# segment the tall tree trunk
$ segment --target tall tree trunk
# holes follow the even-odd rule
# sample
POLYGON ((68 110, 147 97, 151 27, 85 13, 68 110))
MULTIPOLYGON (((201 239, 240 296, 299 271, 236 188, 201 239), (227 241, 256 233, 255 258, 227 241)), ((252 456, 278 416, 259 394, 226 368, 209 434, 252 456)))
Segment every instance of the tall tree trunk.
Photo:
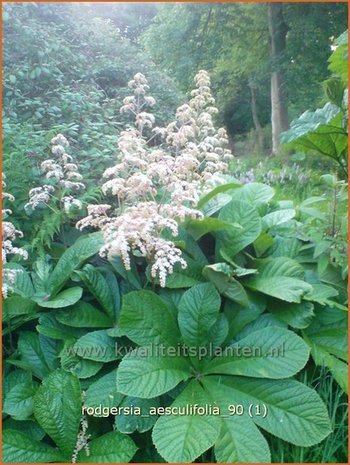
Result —
POLYGON ((283 64, 283 59, 286 46, 286 36, 288 29, 283 17, 283 3, 274 3, 268 3, 268 18, 270 41, 270 53, 272 65, 271 80, 271 112, 272 134, 272 153, 275 154, 278 152, 280 135, 283 131, 287 130, 289 126, 287 101, 286 84, 284 79, 283 64))
POLYGON ((262 130, 262 128, 258 115, 256 98, 256 94, 255 92, 256 90, 251 78, 248 78, 248 85, 250 90, 251 100, 251 108, 252 116, 255 128, 257 134, 259 151, 262 151, 264 146, 264 140, 262 130))

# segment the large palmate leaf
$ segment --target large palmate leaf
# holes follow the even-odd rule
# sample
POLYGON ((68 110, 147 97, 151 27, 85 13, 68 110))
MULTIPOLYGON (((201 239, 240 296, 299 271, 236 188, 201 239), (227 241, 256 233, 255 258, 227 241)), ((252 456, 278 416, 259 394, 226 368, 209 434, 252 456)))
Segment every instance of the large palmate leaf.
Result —
POLYGON ((137 449, 135 444, 130 437, 115 431, 105 434, 89 442, 89 454, 87 455, 84 449, 79 453, 78 462, 87 463, 128 463, 134 455, 137 449))
POLYGON ((60 462, 65 462, 65 457, 56 449, 42 442, 37 441, 23 433, 15 430, 7 429, 3 431, 2 439, 3 443, 3 463, 37 463, 60 462))
POLYGON ((347 154, 348 140, 346 128, 343 121, 343 114, 338 106, 328 102, 324 107, 315 111, 307 111, 300 116, 297 120, 292 121, 290 129, 281 135, 281 139, 284 144, 291 146, 299 150, 310 151, 316 151, 323 155, 333 158, 344 166, 347 154))
POLYGON ((221 427, 219 436, 214 449, 216 459, 218 463, 269 463, 271 459, 269 447, 266 440, 249 416, 248 411, 243 411, 241 415, 230 415, 230 406, 234 405, 232 401, 232 394, 230 388, 221 384, 217 385, 209 382, 207 383, 205 378, 204 387, 210 396, 212 400, 211 402, 219 406, 221 410, 221 427))
POLYGON ((81 394, 79 381, 77 377, 60 369, 53 372, 45 379, 34 397, 34 416, 39 424, 64 453, 70 456, 72 453, 76 443, 76 439, 79 429, 81 414, 81 394))
POLYGON ((125 356, 118 368, 117 375, 117 387, 118 391, 126 395, 144 398, 153 398, 169 391, 182 381, 190 377, 190 366, 187 360, 178 356, 167 357, 161 354, 151 354, 155 351, 162 349, 157 346, 148 346, 139 348, 125 356))
POLYGON ((221 301, 220 297, 214 285, 210 283, 203 283, 195 286, 185 292, 182 297, 179 303, 178 321, 182 336, 186 344, 191 347, 195 346, 199 347, 207 344, 211 328, 215 323, 218 317, 221 301))
POLYGON ((217 389, 217 382, 230 388, 232 404, 242 404, 247 412, 250 404, 260 405, 261 409, 265 406, 267 410, 266 416, 253 416, 254 422, 261 428, 282 439, 298 446, 309 447, 322 441, 331 431, 331 426, 326 407, 316 392, 312 389, 294 380, 267 380, 229 376, 225 377, 205 377, 203 383, 205 387, 210 386, 210 390, 217 389))
MULTIPOLYGON (((212 415, 185 415, 173 414, 160 417, 153 429, 152 435, 153 441, 159 453, 166 461, 171 462, 189 463, 193 461, 213 445, 216 441, 220 432, 220 420, 218 416, 212 415)), ((178 408, 192 406, 195 404, 202 406, 211 405, 211 400, 198 382, 192 381, 177 398, 171 406, 173 408, 178 408)))
POLYGON ((261 231, 261 220, 255 208, 247 202, 239 200, 233 200, 219 212, 219 219, 226 222, 240 225, 242 229, 228 229, 221 231, 217 231, 216 235, 218 239, 218 251, 222 248, 224 253, 228 256, 232 258, 239 252, 257 239, 261 231))
POLYGON ((250 288, 276 298, 290 302, 294 302, 299 303, 303 295, 312 290, 312 286, 303 280, 303 269, 296 261, 285 257, 279 257, 267 261, 258 267, 258 274, 246 281, 246 285, 250 288))
POLYGON ((85 261, 97 253, 103 245, 103 239, 101 233, 91 233, 93 234, 86 235, 76 241, 67 251, 63 253, 51 275, 49 282, 51 290, 51 295, 55 295, 69 278, 73 271, 80 267, 85 261))
POLYGON ((238 375, 262 378, 286 378, 294 375, 304 367, 309 357, 309 349, 306 343, 298 336, 293 332, 274 326, 268 327, 255 331, 226 348, 223 352, 222 356, 218 356, 206 365, 204 369, 205 374, 223 374, 238 375))
POLYGON ((175 316, 168 306, 158 295, 151 291, 141 290, 143 291, 134 291, 126 294, 124 298, 119 322, 119 326, 130 339, 139 345, 160 344, 170 346, 176 345, 180 339, 180 335, 175 316))

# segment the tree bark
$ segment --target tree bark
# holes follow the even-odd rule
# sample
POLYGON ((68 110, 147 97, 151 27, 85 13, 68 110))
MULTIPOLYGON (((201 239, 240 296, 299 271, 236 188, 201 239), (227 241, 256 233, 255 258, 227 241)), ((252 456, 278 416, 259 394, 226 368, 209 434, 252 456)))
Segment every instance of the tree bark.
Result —
POLYGON ((280 143, 280 134, 289 128, 286 85, 284 77, 283 66, 283 62, 286 46, 286 36, 288 29, 283 17, 283 3, 274 3, 268 3, 268 20, 270 40, 270 52, 272 68, 271 75, 271 112, 272 134, 272 153, 277 155, 280 143))
POLYGON ((258 115, 257 105, 256 98, 255 87, 251 79, 249 77, 248 81, 248 85, 250 90, 251 100, 251 109, 253 121, 257 135, 259 151, 262 151, 264 147, 264 141, 263 137, 262 128, 258 115))

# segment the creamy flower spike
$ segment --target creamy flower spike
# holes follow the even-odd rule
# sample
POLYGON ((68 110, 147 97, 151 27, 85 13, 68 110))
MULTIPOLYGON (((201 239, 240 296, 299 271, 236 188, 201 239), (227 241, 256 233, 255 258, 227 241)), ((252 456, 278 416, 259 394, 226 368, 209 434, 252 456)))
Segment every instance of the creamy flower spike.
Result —
POLYGON ((81 182, 83 176, 79 173, 77 164, 72 162, 73 158, 65 151, 69 146, 69 142, 62 134, 58 134, 51 141, 52 146, 51 151, 55 158, 44 160, 41 164, 41 170, 45 175, 46 179, 50 179, 54 185, 45 185, 41 187, 34 188, 29 191, 29 202, 24 206, 27 208, 35 209, 39 206, 44 206, 48 204, 50 200, 54 195, 59 198, 65 212, 68 213, 73 206, 78 209, 82 209, 82 202, 72 196, 72 191, 78 191, 85 190, 85 184, 81 182))
MULTIPOLYGON (((2 209, 2 264, 5 265, 8 261, 9 256, 16 255, 24 259, 28 259, 28 253, 24 249, 14 246, 13 243, 18 237, 20 238, 24 237, 22 231, 16 229, 14 225, 9 221, 5 221, 12 212, 10 209, 2 209)), ((12 269, 7 269, 3 267, 2 272, 2 295, 5 300, 8 296, 8 292, 13 290, 13 286, 16 280, 17 274, 21 272, 20 270, 12 269)), ((13 202, 15 199, 12 195, 3 191, 6 187, 6 178, 4 174, 2 174, 2 186, 3 190, 2 195, 3 204, 6 199, 13 202)))
POLYGON ((114 205, 88 206, 88 216, 77 223, 78 228, 94 227, 102 231, 105 244, 100 251, 101 255, 110 258, 114 256, 120 256, 126 269, 131 268, 131 255, 135 253, 146 258, 151 265, 151 277, 159 279, 160 286, 165 287, 167 275, 173 273, 175 265, 185 268, 187 264, 180 249, 169 238, 169 233, 174 239, 178 234, 178 223, 190 218, 195 219, 202 218, 203 214, 195 208, 200 197, 208 185, 212 187, 228 168, 227 163, 234 157, 227 148, 228 142, 226 131, 222 128, 217 131, 213 122, 212 115, 218 111, 214 106, 215 101, 211 94, 209 74, 201 70, 195 78, 196 87, 188 104, 181 105, 176 112, 176 119, 165 128, 153 128, 155 117, 145 110, 155 105, 155 100, 147 94, 149 87, 145 76, 139 72, 128 84, 135 94, 124 99, 121 112, 131 112, 135 117, 134 127, 121 132, 118 143, 117 165, 105 170, 103 177, 106 181, 102 186, 103 193, 116 199, 114 205), (160 145, 152 148, 143 133, 147 127, 152 139, 156 138, 160 140, 160 145))

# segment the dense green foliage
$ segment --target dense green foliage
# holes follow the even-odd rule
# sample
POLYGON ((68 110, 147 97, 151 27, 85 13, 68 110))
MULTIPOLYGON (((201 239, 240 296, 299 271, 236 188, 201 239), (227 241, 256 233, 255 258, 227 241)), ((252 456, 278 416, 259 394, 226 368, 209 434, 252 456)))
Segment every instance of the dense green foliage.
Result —
POLYGON ((254 83, 263 124, 269 119, 266 5, 238 4, 100 5, 13 3, 4 8, 4 172, 7 178, 3 196, 4 276, 12 279, 3 296, 3 462, 8 463, 35 463, 218 462, 222 463, 299 462, 346 462, 348 368, 347 327, 347 185, 344 176, 347 147, 347 73, 347 36, 341 35, 329 61, 329 35, 344 31, 344 4, 284 4, 290 32, 286 65, 290 93, 289 106, 295 117, 322 99, 321 84, 325 79, 323 108, 296 118, 283 138, 296 152, 266 159, 249 157, 233 158, 227 149, 226 131, 215 127, 209 76, 200 67, 211 69, 219 119, 236 132, 246 132, 252 127, 247 82, 254 83), (43 161, 52 166, 63 154, 84 183, 84 190, 76 195, 83 208, 65 209, 63 200, 69 191, 43 169, 43 161), (54 195, 30 209, 29 189, 49 185, 54 195), (187 102, 176 86, 187 91, 196 73, 196 87, 187 102), (179 209, 178 217, 160 216, 164 207, 179 209), (141 44, 165 67, 160 72, 141 44), (146 251, 147 241, 158 240, 158 250, 146 251), (145 78, 157 103, 149 114, 152 103, 145 78), (147 218, 145 206, 151 206, 154 217, 147 218), (154 270, 155 258, 167 266, 154 270), (152 236, 159 216, 162 228, 152 236), (159 128, 152 134, 153 114, 159 128), (183 20, 174 24, 173 14, 183 20))

